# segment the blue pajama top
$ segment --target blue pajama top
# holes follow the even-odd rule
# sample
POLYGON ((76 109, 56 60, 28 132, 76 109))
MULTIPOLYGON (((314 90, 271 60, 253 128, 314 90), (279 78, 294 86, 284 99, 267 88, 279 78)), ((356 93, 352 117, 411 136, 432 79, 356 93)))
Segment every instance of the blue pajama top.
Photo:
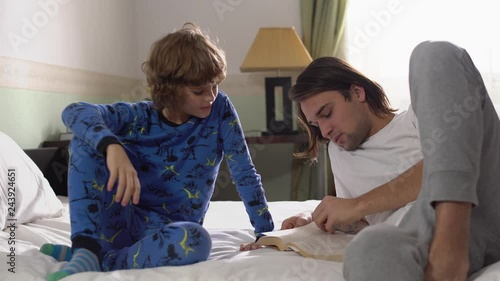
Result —
POLYGON ((101 141, 113 139, 123 146, 136 170, 141 184, 141 193, 138 207, 146 210, 155 211, 175 221, 192 221, 202 224, 213 192, 221 161, 225 156, 233 179, 251 222, 257 234, 273 230, 274 226, 260 178, 252 162, 236 110, 225 93, 220 90, 209 116, 203 119, 192 116, 184 124, 176 125, 170 122, 157 110, 152 102, 148 101, 133 103, 120 102, 107 105, 99 105, 81 102, 72 104, 65 109, 62 115, 64 124, 79 138, 99 152, 101 141))

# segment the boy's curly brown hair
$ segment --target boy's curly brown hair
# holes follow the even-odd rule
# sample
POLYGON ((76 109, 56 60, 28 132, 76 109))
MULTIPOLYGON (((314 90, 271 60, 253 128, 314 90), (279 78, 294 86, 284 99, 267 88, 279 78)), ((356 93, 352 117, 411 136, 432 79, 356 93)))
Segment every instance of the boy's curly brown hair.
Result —
POLYGON ((149 57, 142 65, 142 69, 145 74, 150 91, 152 100, 159 110, 175 108, 181 106, 184 101, 184 87, 188 85, 204 85, 208 83, 219 83, 225 79, 227 66, 224 52, 205 34, 200 29, 195 23, 186 23, 180 30, 170 33, 157 41, 152 45, 149 57))

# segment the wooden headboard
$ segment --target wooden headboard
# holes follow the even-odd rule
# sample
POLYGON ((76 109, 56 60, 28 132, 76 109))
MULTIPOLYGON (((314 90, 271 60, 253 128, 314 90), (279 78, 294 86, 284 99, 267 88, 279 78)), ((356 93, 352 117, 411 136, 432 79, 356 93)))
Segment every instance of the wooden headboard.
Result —
POLYGON ((62 196, 68 196, 67 190, 68 160, 68 152, 67 147, 46 147, 48 148, 25 149, 26 154, 31 158, 40 169, 50 184, 56 194, 62 196))

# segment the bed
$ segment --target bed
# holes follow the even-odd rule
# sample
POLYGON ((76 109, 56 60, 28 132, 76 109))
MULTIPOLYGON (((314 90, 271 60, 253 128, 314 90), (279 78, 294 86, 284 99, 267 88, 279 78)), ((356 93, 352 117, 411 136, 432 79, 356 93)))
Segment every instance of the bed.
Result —
MULTIPOLYGON (((65 176, 57 172, 50 177, 50 184, 45 176, 49 169, 57 170, 58 149, 41 149, 22 151, 12 140, 6 139, 6 134, 0 134, 1 142, 0 153, 0 165, 3 172, 15 167, 19 177, 16 181, 16 205, 18 213, 16 217, 16 228, 9 227, 9 212, 1 214, 4 219, 1 223, 7 226, 0 234, 0 255, 4 258, 0 265, 0 280, 45 280, 46 275, 62 268, 66 262, 57 262, 52 258, 38 252, 39 246, 46 242, 70 245, 70 228, 67 196, 56 195, 52 187, 63 184, 65 176), (12 236, 15 240, 15 251, 11 249, 12 236), (31 182, 25 178, 32 178, 31 182)), ((105 273, 91 272, 76 274, 63 279, 68 281, 97 280, 235 280, 342 280, 342 263, 304 258, 293 252, 282 252, 269 248, 239 253, 239 245, 255 239, 253 232, 242 202, 234 201, 213 201, 210 206, 204 225, 208 229, 213 241, 213 248, 208 261, 192 265, 185 266, 135 270, 123 270, 105 273)), ((320 201, 314 200, 306 201, 285 201, 269 202, 269 207, 278 228, 284 219, 299 212, 313 209, 320 201)), ((500 262, 483 269, 481 276, 472 280, 483 281, 500 281, 500 262)), ((2 178, 2 192, 0 192, 2 202, 8 202, 9 194, 4 190, 9 179, 2 178)))

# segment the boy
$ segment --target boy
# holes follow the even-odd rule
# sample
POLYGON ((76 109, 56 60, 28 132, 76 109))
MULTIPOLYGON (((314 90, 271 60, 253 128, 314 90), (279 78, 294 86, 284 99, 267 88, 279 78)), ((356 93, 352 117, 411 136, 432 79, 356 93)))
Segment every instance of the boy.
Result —
POLYGON ((210 254, 211 242, 209 235, 202 225, 214 187, 222 158, 226 156, 232 176, 257 234, 272 230, 274 226, 259 176, 254 168, 235 109, 225 93, 218 90, 218 85, 226 76, 226 62, 223 52, 193 24, 188 23, 180 30, 167 35, 153 44, 149 58, 143 65, 151 92, 152 102, 122 103, 107 105, 94 105, 86 103, 72 103, 62 113, 64 124, 75 134, 70 146, 70 161, 68 182, 72 233, 72 254, 62 245, 44 245, 40 250, 60 260, 71 260, 62 270, 48 276, 48 280, 57 280, 78 272, 152 267, 190 264, 206 260, 210 254))

